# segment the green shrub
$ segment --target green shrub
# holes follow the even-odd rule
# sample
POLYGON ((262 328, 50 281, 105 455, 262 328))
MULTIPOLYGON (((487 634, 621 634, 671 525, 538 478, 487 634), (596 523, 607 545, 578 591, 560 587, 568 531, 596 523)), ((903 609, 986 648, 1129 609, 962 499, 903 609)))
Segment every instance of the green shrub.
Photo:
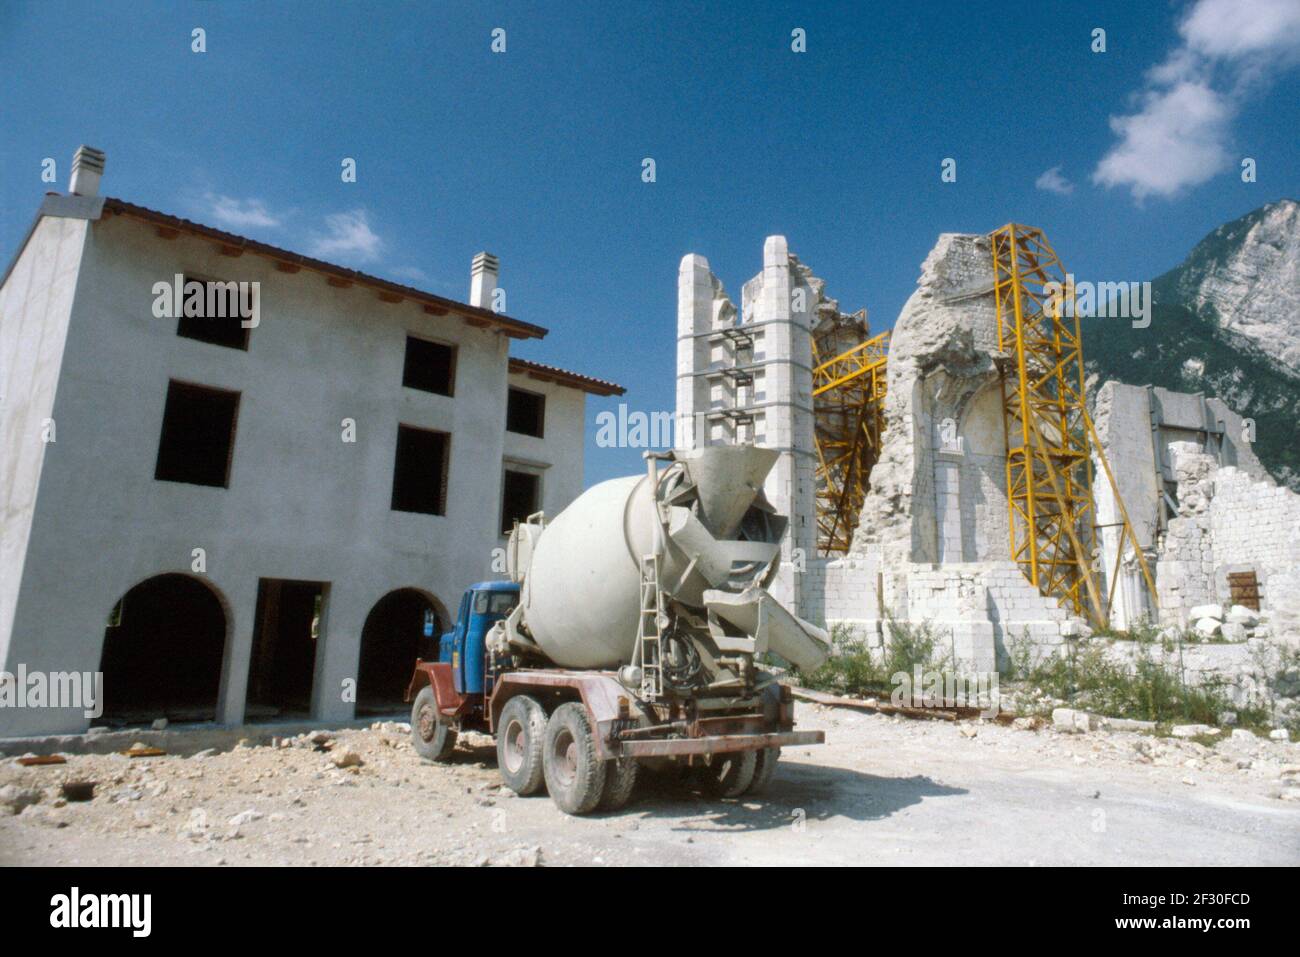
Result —
POLYGON ((816 670, 804 672, 794 668, 792 675, 795 681, 803 687, 839 694, 862 695, 889 695, 893 689, 892 676, 900 671, 911 674, 915 666, 920 665, 924 671, 941 671, 948 667, 950 655, 940 651, 940 639, 929 622, 917 624, 889 619, 887 623, 888 639, 884 649, 873 653, 861 635, 850 626, 839 624, 831 629, 832 653, 826 662, 816 670))
POLYGON ((1222 683, 1213 682, 1197 686, 1187 686, 1176 669, 1152 657, 1149 642, 1137 644, 1136 656, 1131 669, 1106 657, 1106 644, 1092 641, 1070 646, 1064 653, 1053 655, 1035 664, 1017 666, 1015 654, 1011 655, 1013 677, 1037 688, 1051 697, 1069 702, 1072 706, 1109 716, 1154 721, 1217 724, 1221 712, 1234 710, 1222 683))

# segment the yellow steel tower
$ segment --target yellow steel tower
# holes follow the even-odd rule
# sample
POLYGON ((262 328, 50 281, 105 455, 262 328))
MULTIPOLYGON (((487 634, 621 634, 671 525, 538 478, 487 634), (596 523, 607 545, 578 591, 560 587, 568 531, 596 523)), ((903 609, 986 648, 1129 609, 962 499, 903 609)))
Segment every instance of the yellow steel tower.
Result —
POLYGON ((1111 591, 1103 600, 1096 573, 1098 545, 1092 487, 1093 453, 1102 464, 1122 517, 1119 556, 1123 556, 1126 542, 1133 547, 1154 602, 1154 583, 1087 413, 1082 346, 1073 290, 1061 264, 1041 230, 1013 223, 991 232, 999 349, 1010 358, 1002 367, 1002 393, 1007 452, 1006 475, 1010 520, 1010 554, 1042 594, 1050 595, 1097 627, 1106 627, 1119 564, 1111 576, 1111 591))

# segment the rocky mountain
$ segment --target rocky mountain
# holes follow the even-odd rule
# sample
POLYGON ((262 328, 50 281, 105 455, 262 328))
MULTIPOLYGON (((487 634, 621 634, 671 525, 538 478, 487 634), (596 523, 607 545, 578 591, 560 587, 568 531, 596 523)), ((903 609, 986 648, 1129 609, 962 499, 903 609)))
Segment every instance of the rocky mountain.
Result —
POLYGON ((1204 238, 1178 267, 1152 281, 1151 326, 1135 330, 1127 320, 1083 319, 1084 350, 1089 372, 1135 384, 1153 384, 1175 390, 1216 396, 1256 423, 1256 454, 1279 481, 1300 492, 1300 203, 1286 199, 1265 206, 1220 227, 1204 238))

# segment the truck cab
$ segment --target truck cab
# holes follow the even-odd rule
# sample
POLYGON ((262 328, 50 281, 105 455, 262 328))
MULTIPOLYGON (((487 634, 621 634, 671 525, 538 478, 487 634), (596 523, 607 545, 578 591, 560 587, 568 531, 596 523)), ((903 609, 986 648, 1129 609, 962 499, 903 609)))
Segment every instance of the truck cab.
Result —
POLYGON ((439 663, 449 665, 454 689, 460 695, 482 694, 485 689, 485 636, 493 624, 509 615, 519 601, 520 587, 517 583, 502 581, 487 581, 474 584, 463 595, 453 629, 443 635, 439 644, 439 663))

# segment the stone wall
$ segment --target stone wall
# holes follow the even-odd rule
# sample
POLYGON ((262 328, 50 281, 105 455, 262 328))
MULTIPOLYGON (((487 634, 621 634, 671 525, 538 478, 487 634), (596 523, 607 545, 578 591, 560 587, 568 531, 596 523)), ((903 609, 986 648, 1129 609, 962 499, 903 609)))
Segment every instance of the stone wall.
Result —
POLYGON ((1156 570, 1162 623, 1190 625, 1190 610, 1199 604, 1230 604, 1228 573, 1254 571, 1259 585, 1261 608, 1275 638, 1300 644, 1300 495, 1267 481, 1260 481, 1236 467, 1221 467, 1194 443, 1171 443, 1169 449, 1177 482, 1178 516, 1170 520, 1156 570))
POLYGON ((1188 687, 1221 686, 1231 702, 1238 707, 1267 705, 1282 697, 1294 696, 1300 689, 1282 669, 1278 645, 1267 639, 1255 638, 1244 642, 1224 643, 1179 643, 1167 646, 1160 644, 1141 645, 1132 641, 1117 641, 1109 643, 1105 651, 1106 658, 1130 671, 1134 669, 1140 655, 1145 655, 1152 662, 1181 677, 1188 687))
POLYGON ((808 560, 802 584, 804 597, 803 615, 810 620, 831 627, 840 624, 848 625, 861 635, 876 636, 880 633, 881 608, 878 590, 879 562, 872 557, 846 558, 815 558, 808 560))

